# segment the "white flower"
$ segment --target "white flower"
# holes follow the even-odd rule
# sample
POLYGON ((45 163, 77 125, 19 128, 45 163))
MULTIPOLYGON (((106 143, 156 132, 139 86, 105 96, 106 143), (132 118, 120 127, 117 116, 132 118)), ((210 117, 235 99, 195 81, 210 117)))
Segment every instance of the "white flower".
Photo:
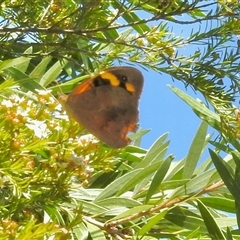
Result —
POLYGON ((61 104, 57 104, 55 108, 56 111, 61 111, 62 109, 62 105, 61 104))
POLYGON ((47 124, 43 121, 41 121, 29 119, 29 123, 26 123, 26 126, 30 129, 34 131, 36 137, 41 138, 47 137, 49 132, 50 132, 47 128, 47 124))
POLYGON ((13 105, 11 101, 9 100, 5 100, 5 99, 0 103, 3 105, 9 108, 12 107, 13 107, 13 105))
POLYGON ((69 119, 69 118, 67 114, 65 113, 66 114, 62 113, 61 113, 58 111, 54 111, 53 113, 53 117, 57 119, 65 119, 67 122, 69 119))
POLYGON ((88 165, 89 159, 89 155, 84 157, 82 156, 77 155, 73 152, 70 158, 68 159, 72 161, 77 165, 80 166, 87 172, 92 172, 95 170, 88 165))
POLYGON ((69 160, 73 161, 76 165, 84 165, 84 157, 83 156, 79 156, 77 155, 73 152, 69 159, 69 160))
POLYGON ((78 141, 80 145, 84 145, 90 143, 88 142, 94 143, 98 143, 98 140, 93 136, 95 135, 89 134, 85 134, 87 135, 83 135, 78 138, 78 141))
POLYGON ((44 90, 36 89, 36 91, 37 91, 39 95, 47 95, 52 92, 50 91, 52 90, 44 90))

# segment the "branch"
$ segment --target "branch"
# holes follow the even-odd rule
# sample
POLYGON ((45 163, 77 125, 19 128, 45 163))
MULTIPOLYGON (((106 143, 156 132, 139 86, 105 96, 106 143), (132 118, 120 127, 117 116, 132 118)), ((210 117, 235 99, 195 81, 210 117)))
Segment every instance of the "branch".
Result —
MULTIPOLYGON (((93 33, 115 29, 130 27, 141 24, 146 24, 153 21, 162 20, 166 20, 171 21, 178 24, 193 24, 199 22, 205 21, 222 17, 237 17, 237 14, 220 14, 210 15, 200 19, 196 19, 192 21, 182 21, 173 19, 172 16, 177 15, 181 15, 190 11, 194 10, 195 4, 190 5, 186 8, 182 9, 181 5, 177 10, 168 13, 164 13, 162 11, 152 17, 148 18, 141 19, 141 20, 129 23, 118 25, 113 25, 114 21, 115 21, 124 14, 128 12, 132 12, 135 8, 134 7, 120 13, 120 9, 114 18, 106 25, 98 28, 88 29, 68 29, 56 28, 52 27, 55 26, 61 22, 65 19, 79 11, 79 8, 78 8, 70 14, 57 22, 53 26, 45 28, 37 27, 0 27, 0 33, 12 33, 17 32, 30 33, 30 32, 34 33, 57 34, 73 34, 86 36, 87 33, 93 33)), ((217 3, 209 3, 211 4, 205 4, 197 8, 208 7, 217 3)))
POLYGON ((128 217, 120 219, 115 221, 111 221, 106 223, 105 226, 110 227, 111 227, 123 224, 134 220, 144 216, 150 215, 161 210, 162 209, 166 208, 170 208, 177 204, 178 203, 185 201, 188 199, 191 199, 194 195, 194 197, 211 192, 224 185, 224 181, 220 181, 216 183, 209 187, 204 189, 198 193, 196 194, 194 193, 193 195, 181 198, 178 198, 170 200, 169 199, 158 205, 146 211, 141 211, 143 212, 136 213, 128 217))

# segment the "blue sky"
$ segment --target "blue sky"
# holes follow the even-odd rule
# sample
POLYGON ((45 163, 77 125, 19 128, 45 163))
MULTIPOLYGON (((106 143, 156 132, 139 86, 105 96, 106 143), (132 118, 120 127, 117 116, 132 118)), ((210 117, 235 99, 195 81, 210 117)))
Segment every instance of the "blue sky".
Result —
MULTIPOLYGON (((141 147, 148 149, 158 137, 167 132, 169 133, 168 139, 170 140, 170 145, 168 154, 172 154, 175 156, 175 160, 179 160, 186 156, 187 156, 190 146, 199 126, 201 121, 188 105, 184 102, 171 91, 167 85, 170 84, 184 91, 194 98, 198 98, 205 102, 203 97, 199 92, 194 92, 190 86, 186 89, 183 83, 177 80, 173 81, 169 75, 157 73, 151 70, 147 71, 138 67, 144 75, 145 83, 142 96, 140 100, 140 127, 144 129, 151 129, 150 132, 143 136, 141 147)), ((213 135, 212 140, 219 136, 219 133, 209 126, 208 130, 208 134, 213 135)), ((192 54, 198 48, 195 46, 188 46, 188 50, 186 46, 186 54, 192 54)), ((209 156, 207 148, 201 159, 205 159, 209 156)), ((209 144, 207 147, 213 148, 213 146, 209 144)), ((231 47, 235 42, 229 44, 231 47)), ((237 107, 240 102, 236 102, 237 107)))
MULTIPOLYGON (((147 71, 138 67, 138 69, 142 71, 145 79, 145 83, 142 96, 140 102, 140 127, 144 129, 150 129, 152 130, 143 137, 141 146, 148 149, 158 137, 167 132, 170 134, 168 138, 170 141, 169 153, 173 154, 176 158, 174 159, 178 160, 186 156, 192 141, 196 133, 201 121, 187 104, 175 95, 167 86, 169 84, 181 89, 181 90, 185 91, 194 98, 199 98, 205 102, 201 94, 195 92, 189 87, 186 89, 183 83, 177 80, 173 81, 169 75, 157 73, 151 70, 147 71)), ((217 26, 217 21, 211 21, 192 24, 177 24, 168 22, 169 30, 173 35, 183 37, 188 37, 193 29, 193 32, 202 31, 200 32, 207 31, 217 26)), ((202 45, 186 45, 181 48, 175 50, 181 52, 181 55, 186 56, 192 55, 195 51, 205 47, 202 45)), ((193 20, 186 15, 178 16, 182 21, 193 20)), ((211 128, 209 128, 207 132, 211 134, 215 131, 211 128)), ((159 24, 157 22, 151 24, 159 24)), ((206 157, 208 153, 203 155, 206 157)), ((214 134, 215 137, 218 134, 214 134)))
POLYGON ((140 127, 144 129, 150 129, 152 130, 143 137, 141 146, 145 148, 149 148, 159 136, 167 132, 169 133, 170 147, 168 152, 175 155, 177 160, 186 156, 191 143, 201 121, 195 114, 188 105, 179 98, 168 88, 167 84, 173 85, 185 91, 195 98, 200 97, 200 95, 196 95, 190 87, 186 90, 184 84, 178 81, 173 81, 169 76, 160 74, 150 70, 149 72, 141 70, 145 79, 145 83, 142 96, 140 102, 140 127))
MULTIPOLYGON (((186 156, 191 143, 199 126, 201 121, 195 114, 190 107, 173 93, 167 86, 169 84, 181 89, 195 98, 203 99, 201 95, 195 92, 189 87, 186 89, 183 83, 177 80, 173 81, 169 75, 158 73, 152 70, 147 71, 138 67, 139 70, 143 73, 145 81, 142 96, 140 100, 140 127, 144 129, 150 129, 152 130, 143 137, 141 146, 144 148, 149 148, 159 136, 167 132, 169 133, 170 144, 169 153, 173 154, 176 158, 176 160, 180 159, 186 156)), ((185 26, 180 27, 175 25, 173 31, 175 35, 182 35, 189 36, 190 28, 185 26)), ((191 55, 199 48, 195 46, 186 46, 182 49, 176 49, 181 51, 182 55, 191 55)))

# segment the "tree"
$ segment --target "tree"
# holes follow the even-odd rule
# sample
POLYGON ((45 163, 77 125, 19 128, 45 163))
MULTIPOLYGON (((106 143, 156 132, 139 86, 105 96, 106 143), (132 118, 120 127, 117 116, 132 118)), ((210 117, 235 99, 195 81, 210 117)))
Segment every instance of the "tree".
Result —
MULTIPOLYGON (((1 198, 1 239, 93 239, 157 239, 161 238, 176 239, 239 239, 240 214, 239 183, 240 156, 239 131, 239 111, 234 105, 238 97, 239 51, 239 42, 236 37, 239 33, 239 1, 164 1, 133 1, 129 0, 95 1, 23 1, 17 0, 1 2, 1 63, 0 148, 1 198), (186 156, 182 161, 173 161, 173 155, 166 156, 169 142, 165 133, 147 150, 135 145, 116 150, 109 148, 90 135, 76 123, 65 115, 56 97, 58 91, 69 92, 88 75, 110 66, 117 62, 121 64, 134 64, 166 74, 199 92, 205 97, 206 103, 199 102, 173 86, 170 87, 180 98, 184 100, 203 121, 199 128, 186 156), (187 25, 193 29, 188 37, 174 36, 169 27, 173 23, 179 26, 187 25), (206 134, 208 125, 216 129, 221 137, 219 141, 210 139, 206 134), (209 158, 199 164, 201 154, 209 142, 215 149, 210 151, 209 158), (190 46, 193 50, 189 56, 181 54, 181 46, 190 46)), ((143 130, 135 134, 136 144, 144 134, 143 130)))

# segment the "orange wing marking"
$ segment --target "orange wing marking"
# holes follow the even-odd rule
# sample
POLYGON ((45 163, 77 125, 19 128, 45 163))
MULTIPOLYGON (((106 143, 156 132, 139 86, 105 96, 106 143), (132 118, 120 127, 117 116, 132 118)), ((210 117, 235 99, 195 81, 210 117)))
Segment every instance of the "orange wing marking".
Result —
POLYGON ((73 94, 80 94, 87 91, 92 89, 93 88, 92 83, 93 79, 91 79, 93 78, 89 79, 83 82, 76 87, 72 93, 73 94))

